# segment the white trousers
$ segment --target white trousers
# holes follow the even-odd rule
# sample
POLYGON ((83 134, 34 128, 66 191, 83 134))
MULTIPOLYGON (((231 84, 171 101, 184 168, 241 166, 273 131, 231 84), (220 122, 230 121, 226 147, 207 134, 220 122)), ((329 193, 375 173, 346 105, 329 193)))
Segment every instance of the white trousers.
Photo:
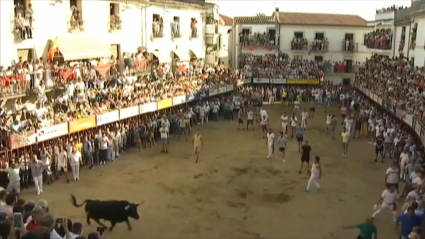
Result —
POLYGON ((320 189, 321 187, 319 180, 319 175, 317 174, 311 174, 310 179, 308 181, 307 188, 305 189, 310 190, 312 184, 314 183, 317 189, 320 189))
POLYGON ((78 165, 71 165, 72 172, 74 180, 79 180, 79 167, 81 167, 77 164, 78 165))
POLYGON ((285 135, 286 134, 287 124, 286 123, 282 123, 282 131, 285 135))
POLYGON ((16 193, 20 193, 20 181, 10 181, 7 187, 7 191, 12 192, 13 190, 14 189, 16 193))
POLYGON ((301 128, 304 128, 305 130, 307 123, 307 119, 302 119, 301 124, 301 128))
POLYGON ((374 212, 372 216, 374 219, 378 215, 384 211, 388 211, 392 212, 393 216, 393 219, 395 223, 396 221, 397 215, 397 211, 393 211, 393 205, 385 204, 387 203, 382 203, 381 207, 375 212, 374 212))
POLYGON ((43 179, 42 175, 34 177, 33 178, 33 182, 34 180, 35 187, 37 191, 37 194, 39 194, 43 192, 43 179))
POLYGON ((266 157, 272 157, 274 153, 273 150, 274 152, 274 145, 272 144, 268 144, 268 156, 266 157))
POLYGON ((200 114, 200 119, 201 117, 200 121, 201 119, 201 125, 203 125, 205 120, 205 112, 204 114, 200 114))

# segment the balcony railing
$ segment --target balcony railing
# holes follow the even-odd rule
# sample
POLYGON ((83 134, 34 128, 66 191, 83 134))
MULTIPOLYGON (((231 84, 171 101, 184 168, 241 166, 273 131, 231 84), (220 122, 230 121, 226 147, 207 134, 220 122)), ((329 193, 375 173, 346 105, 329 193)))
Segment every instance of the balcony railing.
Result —
POLYGON ((308 44, 307 41, 292 41, 291 44, 291 50, 293 50, 306 51, 307 49, 308 44))
POLYGON ((364 41, 365 46, 369 49, 389 50, 393 49, 392 48, 392 35, 388 37, 387 35, 375 34, 370 34, 365 36, 364 41))
POLYGON ((345 52, 357 52, 358 50, 358 43, 356 43, 353 41, 347 41, 343 40, 342 43, 342 51, 345 52))
POLYGON ((326 40, 315 40, 310 46, 310 50, 313 52, 327 52, 328 50, 329 42, 326 40))
POLYGON ((32 23, 34 19, 27 17, 26 18, 18 16, 11 22, 12 32, 14 34, 16 42, 21 42, 24 40, 28 39, 32 39, 32 23))

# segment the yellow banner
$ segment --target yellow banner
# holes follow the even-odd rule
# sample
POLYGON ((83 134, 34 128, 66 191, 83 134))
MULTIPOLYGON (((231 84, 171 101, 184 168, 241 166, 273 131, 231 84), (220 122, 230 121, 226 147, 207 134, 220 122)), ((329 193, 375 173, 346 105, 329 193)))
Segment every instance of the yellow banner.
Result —
POLYGON ((291 84, 308 85, 318 85, 319 83, 319 79, 291 79, 293 80, 289 80, 288 79, 287 84, 291 84))
POLYGON ((173 104, 173 99, 168 99, 160 101, 158 103, 157 109, 159 110, 171 107, 173 104))
POLYGON ((96 117, 94 116, 90 116, 88 117, 76 120, 69 122, 69 133, 73 133, 85 130, 91 128, 96 127, 96 117))

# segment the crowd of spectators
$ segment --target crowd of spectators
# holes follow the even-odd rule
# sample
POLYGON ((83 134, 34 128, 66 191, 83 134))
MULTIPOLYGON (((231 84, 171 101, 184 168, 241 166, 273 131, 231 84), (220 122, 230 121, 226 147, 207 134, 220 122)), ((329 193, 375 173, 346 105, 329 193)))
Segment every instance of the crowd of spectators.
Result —
POLYGON ((357 76, 358 83, 370 90, 377 95, 382 98, 383 102, 384 103, 403 110, 410 114, 414 115, 418 119, 424 119, 425 109, 425 94, 424 90, 425 86, 425 71, 424 67, 413 67, 410 63, 403 59, 381 57, 381 56, 376 55, 367 61, 364 67, 360 67, 359 73, 357 76))
POLYGON ((274 49, 276 42, 276 38, 275 40, 276 35, 265 32, 261 33, 260 32, 254 33, 250 32, 249 34, 247 33, 240 33, 239 36, 242 47, 250 49, 254 49, 258 47, 266 48, 270 50, 274 49))
POLYGON ((364 45, 368 47, 366 48, 377 49, 388 50, 392 48, 393 34, 392 30, 388 28, 389 29, 377 29, 367 34, 365 34, 364 39, 364 45))
POLYGON ((311 49, 313 52, 322 51, 328 51, 328 46, 329 42, 328 42, 327 38, 323 39, 316 39, 312 42, 311 49))
POLYGON ((90 232, 87 237, 83 236, 84 230, 82 222, 73 222, 72 220, 65 218, 56 218, 49 209, 48 202, 45 200, 40 200, 36 202, 32 201, 26 201, 22 199, 15 193, 9 193, 1 187, 0 189, 0 237, 6 239, 11 238, 24 239, 28 238, 35 239, 43 239, 47 238, 54 239, 100 239, 103 232, 99 231, 95 232, 90 232), (19 214, 21 215, 19 223, 13 220, 18 220, 17 216, 14 219, 14 214, 19 214))
POLYGON ((306 60, 290 59, 287 54, 279 53, 278 55, 274 54, 268 54, 263 56, 250 54, 240 54, 240 68, 244 69, 246 77, 259 78, 272 78, 295 79, 316 79, 321 76, 320 72, 329 73, 339 72, 342 73, 357 73, 360 66, 359 62, 344 61, 340 62, 306 60))
POLYGON ((403 9, 403 6, 397 6, 393 5, 390 7, 379 9, 376 10, 376 14, 380 14, 384 13, 395 12, 403 9))
POLYGON ((306 38, 304 37, 300 37, 294 36, 293 40, 291 42, 291 50, 307 50, 308 42, 306 38))

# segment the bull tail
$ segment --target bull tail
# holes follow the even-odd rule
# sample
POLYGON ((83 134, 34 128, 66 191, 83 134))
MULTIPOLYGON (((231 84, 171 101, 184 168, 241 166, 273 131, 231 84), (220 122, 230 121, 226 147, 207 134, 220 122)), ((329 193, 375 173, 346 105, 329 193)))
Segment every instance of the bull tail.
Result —
POLYGON ((80 207, 84 205, 87 201, 88 200, 83 201, 81 204, 77 204, 77 200, 75 196, 71 194, 71 201, 72 205, 74 205, 76 207, 80 207))

